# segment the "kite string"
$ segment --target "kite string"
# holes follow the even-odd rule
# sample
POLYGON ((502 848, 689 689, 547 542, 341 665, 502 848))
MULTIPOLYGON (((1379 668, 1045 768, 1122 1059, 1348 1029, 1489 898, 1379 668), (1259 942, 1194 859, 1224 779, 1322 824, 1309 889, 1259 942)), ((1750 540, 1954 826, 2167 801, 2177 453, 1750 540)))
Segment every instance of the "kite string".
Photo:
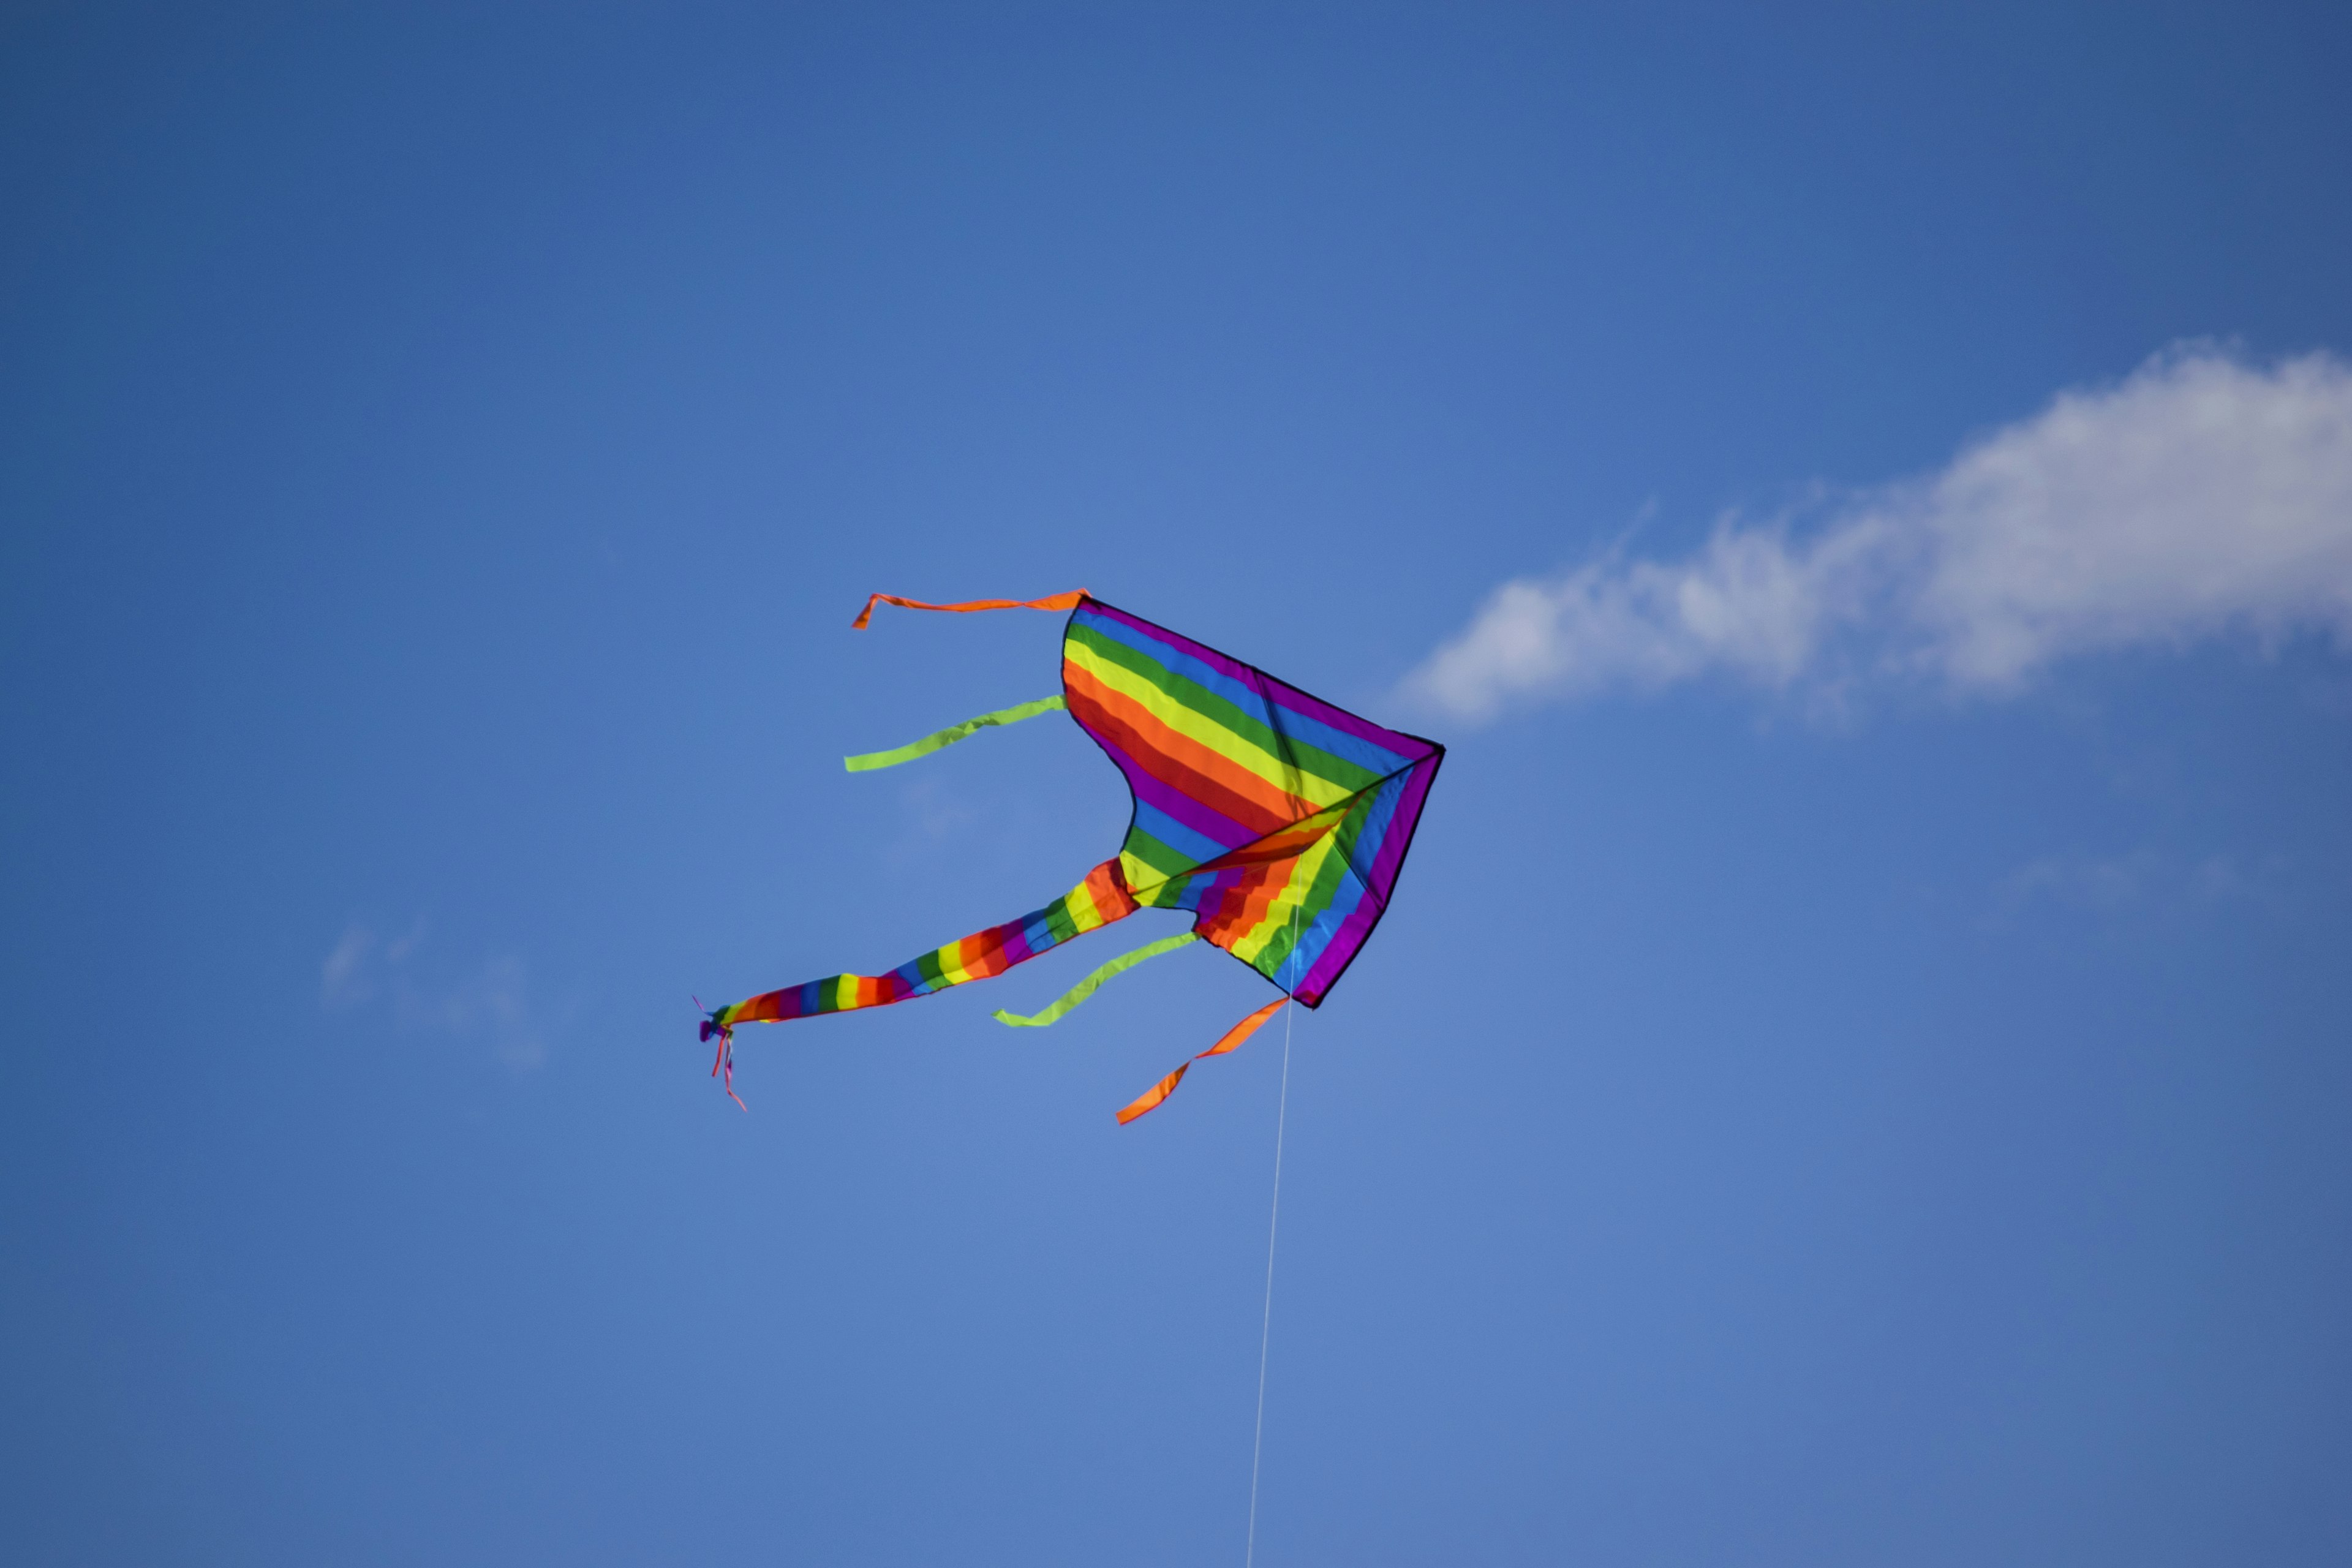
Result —
MULTIPOLYGON (((1268 1354, 1276 1243, 1278 1233, 1279 1193, 1285 1126, 1286 1121, 1286 1092, 1295 1009, 1286 1009, 1285 1042, 1278 1106, 1272 1205, 1270 1213, 1268 1259, 1262 1325, 1261 1360, 1254 1436, 1252 1478, 1244 1568, 1254 1568, 1255 1528, 1257 1508, 1263 1435, 1263 1419, 1268 1354)), ((1296 957, 1298 906, 1294 905, 1292 919, 1292 959, 1296 957)))

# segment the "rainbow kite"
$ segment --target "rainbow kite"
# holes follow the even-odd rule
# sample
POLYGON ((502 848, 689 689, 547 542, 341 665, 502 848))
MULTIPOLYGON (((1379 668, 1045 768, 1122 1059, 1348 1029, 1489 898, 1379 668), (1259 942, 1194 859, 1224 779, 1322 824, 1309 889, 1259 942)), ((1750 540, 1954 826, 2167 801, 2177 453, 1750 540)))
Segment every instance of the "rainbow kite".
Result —
POLYGON ((985 729, 1065 710, 1126 775, 1134 806, 1122 850, 1045 909, 950 943, 880 976, 844 974, 773 991, 709 1013, 701 1037, 719 1041, 712 1073, 724 1071, 730 1097, 734 1026, 893 1004, 992 975, 1144 908, 1193 910, 1192 929, 1106 963, 1034 1016, 996 1012, 998 1022, 1028 1027, 1053 1024, 1120 970, 1195 941, 1208 941, 1248 964, 1284 991, 1117 1114, 1121 1124, 1145 1114, 1171 1094, 1192 1061, 1234 1050, 1291 999, 1316 1008, 1362 948, 1387 906, 1444 750, 1440 744, 1372 724, 1214 650, 1097 600, 1082 590, 1036 600, 933 605, 876 594, 852 625, 865 629, 877 603, 952 613, 1015 608, 1071 611, 1064 639, 1063 693, 972 719, 899 749, 845 759, 851 772, 909 763, 985 729))

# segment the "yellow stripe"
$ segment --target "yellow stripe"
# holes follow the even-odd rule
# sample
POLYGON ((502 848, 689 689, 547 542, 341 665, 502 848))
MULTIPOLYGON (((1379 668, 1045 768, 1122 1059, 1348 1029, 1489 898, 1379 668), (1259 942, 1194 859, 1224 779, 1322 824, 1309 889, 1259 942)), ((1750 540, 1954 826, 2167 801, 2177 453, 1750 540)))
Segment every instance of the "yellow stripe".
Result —
POLYGON ((1120 858, 1121 869, 1131 894, 1146 907, 1169 907, 1166 900, 1181 892, 1181 884, 1171 891, 1171 883, 1176 879, 1163 876, 1159 870, 1122 848, 1120 858))
POLYGON ((1249 740, 1178 701, 1152 683, 1118 664, 1102 658, 1075 638, 1066 644, 1066 657, 1106 688, 1146 710, 1167 727, 1199 742, 1278 790, 1307 801, 1319 809, 1359 793, 1287 764, 1249 740))

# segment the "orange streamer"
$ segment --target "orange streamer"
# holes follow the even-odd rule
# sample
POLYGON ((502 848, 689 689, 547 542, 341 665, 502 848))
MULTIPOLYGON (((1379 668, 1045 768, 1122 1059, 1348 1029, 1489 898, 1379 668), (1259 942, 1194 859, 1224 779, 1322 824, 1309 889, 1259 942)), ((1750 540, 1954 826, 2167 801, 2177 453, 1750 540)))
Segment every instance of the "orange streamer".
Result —
POLYGON ((885 594, 874 594, 853 622, 853 629, 867 629, 874 608, 882 602, 919 610, 967 613, 1010 608, 1030 608, 1052 611, 1074 609, 1087 595, 1086 590, 1080 589, 1030 601, 994 599, 948 604, 932 604, 885 594))
POLYGON ((1233 1026, 1215 1045, 1187 1061, 1117 1114, 1118 1121, 1122 1126, 1152 1110, 1172 1094, 1193 1061, 1229 1052, 1242 1045, 1290 1000, 1286 995, 1258 1009, 1233 1026))

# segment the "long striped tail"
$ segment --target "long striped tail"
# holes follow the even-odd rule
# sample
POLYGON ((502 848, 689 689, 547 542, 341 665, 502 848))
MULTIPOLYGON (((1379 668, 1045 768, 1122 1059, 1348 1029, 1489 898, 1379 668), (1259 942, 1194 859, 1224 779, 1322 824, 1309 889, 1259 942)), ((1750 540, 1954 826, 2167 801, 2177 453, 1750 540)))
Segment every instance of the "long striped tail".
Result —
MULTIPOLYGON (((822 1014, 890 1005, 973 980, 989 978, 1078 935, 1129 915, 1139 907, 1116 858, 1095 868, 1079 885, 1041 910, 951 942, 879 976, 842 974, 773 991, 709 1012, 699 1026, 702 1041, 719 1040, 712 1075, 724 1073, 728 1093, 732 1099, 733 1031, 737 1024, 783 1021, 822 1014)), ((1001 726, 1065 707, 1059 695, 976 718, 893 751, 845 758, 845 764, 853 773, 898 765, 959 742, 982 728, 1001 726)), ((1070 610, 1087 598, 1083 589, 1027 601, 983 600, 940 605, 876 593, 852 624, 856 630, 867 627, 876 606, 886 603, 912 609, 964 613, 1012 608, 1070 610)))
POLYGON ((1081 883, 1045 908, 1018 920, 961 938, 878 976, 843 974, 773 991, 710 1012, 699 1031, 704 1041, 719 1038, 720 1063, 731 1062, 732 1033, 739 1024, 783 1021, 830 1013, 891 1005, 971 981, 990 978, 1077 936, 1129 916, 1139 906, 1129 890, 1118 859, 1097 866, 1081 883))

